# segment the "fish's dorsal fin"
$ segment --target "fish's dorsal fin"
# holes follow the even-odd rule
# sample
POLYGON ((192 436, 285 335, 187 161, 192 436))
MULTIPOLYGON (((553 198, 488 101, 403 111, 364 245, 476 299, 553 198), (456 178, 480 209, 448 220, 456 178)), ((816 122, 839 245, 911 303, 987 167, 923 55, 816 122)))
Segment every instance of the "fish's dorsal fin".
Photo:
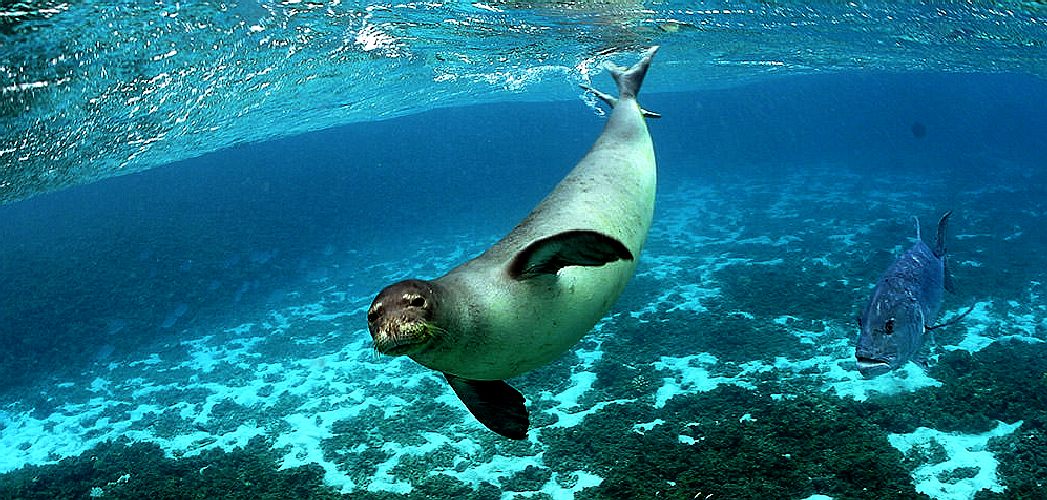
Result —
POLYGON ((949 219, 953 212, 950 210, 945 213, 938 222, 935 246, 933 250, 934 255, 943 260, 943 278, 945 290, 951 293, 955 293, 955 286, 953 281, 947 253, 947 249, 945 241, 947 228, 949 219))
POLYGON ((940 258, 947 254, 947 250, 945 240, 949 219, 953 212, 950 210, 945 213, 940 219, 937 226, 937 231, 934 252, 935 256, 940 258))
POLYGON ((526 439, 529 425, 529 415, 521 393, 502 380, 484 381, 465 379, 449 373, 443 374, 457 396, 466 406, 472 415, 482 424, 491 430, 510 439, 519 440, 526 439))
POLYGON ((534 241, 518 253, 509 264, 508 271, 511 278, 518 280, 525 280, 543 275, 554 275, 562 268, 568 266, 599 266, 619 260, 633 260, 633 253, 620 241, 605 234, 589 230, 569 230, 534 241))

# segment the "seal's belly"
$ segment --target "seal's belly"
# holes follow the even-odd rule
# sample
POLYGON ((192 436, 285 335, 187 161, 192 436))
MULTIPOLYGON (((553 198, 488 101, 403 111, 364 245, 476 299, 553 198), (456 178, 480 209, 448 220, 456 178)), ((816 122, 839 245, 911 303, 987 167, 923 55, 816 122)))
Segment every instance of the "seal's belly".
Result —
POLYGON ((504 380, 530 371, 556 360, 577 343, 608 311, 617 299, 635 270, 636 261, 618 261, 598 268, 576 267, 565 268, 555 277, 522 281, 515 281, 502 277, 491 277, 501 285, 488 288, 482 299, 476 300, 484 306, 473 311, 474 316, 464 330, 453 332, 451 343, 440 348, 410 356, 416 361, 429 368, 476 380, 504 380))
POLYGON ((579 267, 567 268, 550 284, 533 284, 537 287, 554 288, 537 292, 540 298, 530 301, 512 325, 505 325, 500 332, 492 332, 490 339, 506 360, 504 373, 500 378, 518 375, 547 364, 557 359, 574 346, 608 312, 620 295, 637 266, 635 261, 613 263, 596 269, 579 267))

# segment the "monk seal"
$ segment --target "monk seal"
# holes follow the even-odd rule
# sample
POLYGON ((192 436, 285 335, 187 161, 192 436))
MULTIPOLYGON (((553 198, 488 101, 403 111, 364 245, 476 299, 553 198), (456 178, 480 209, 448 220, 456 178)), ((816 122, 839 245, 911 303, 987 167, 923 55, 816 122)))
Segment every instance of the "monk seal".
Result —
POLYGON ((390 285, 380 291, 367 312, 368 327, 378 352, 394 356, 406 355, 423 366, 443 373, 450 386, 478 421, 495 432, 512 439, 525 439, 530 421, 523 396, 505 380, 550 363, 570 348, 606 314, 633 275, 653 217, 656 185, 656 161, 644 116, 657 116, 639 107, 636 97, 657 47, 652 47, 633 68, 608 67, 618 87, 618 98, 587 88, 614 108, 608 122, 589 152, 513 231, 480 255, 432 281, 411 279, 390 285))

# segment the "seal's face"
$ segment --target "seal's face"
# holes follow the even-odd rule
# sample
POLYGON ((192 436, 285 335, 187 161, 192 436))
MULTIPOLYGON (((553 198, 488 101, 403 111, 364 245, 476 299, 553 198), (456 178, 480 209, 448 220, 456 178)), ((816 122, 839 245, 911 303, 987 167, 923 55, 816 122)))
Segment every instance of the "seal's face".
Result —
POLYGON ((381 353, 394 356, 407 355, 420 351, 426 347, 436 334, 444 330, 433 323, 436 300, 434 288, 429 282, 418 280, 407 280, 390 285, 383 289, 373 301, 367 316, 369 329, 376 349, 381 353))

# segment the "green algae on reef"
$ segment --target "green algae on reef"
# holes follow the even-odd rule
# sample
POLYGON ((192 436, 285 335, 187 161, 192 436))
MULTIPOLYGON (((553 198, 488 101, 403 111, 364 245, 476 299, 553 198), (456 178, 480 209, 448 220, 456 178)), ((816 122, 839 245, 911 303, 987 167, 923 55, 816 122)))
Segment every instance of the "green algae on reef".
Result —
POLYGON ((90 498, 93 488, 100 488, 105 498, 129 499, 148 498, 210 499, 306 498, 321 499, 342 497, 323 484, 323 470, 317 464, 283 470, 279 466, 279 452, 271 449, 268 442, 261 438, 255 438, 244 448, 228 452, 212 450, 193 457, 167 458, 157 444, 151 443, 132 443, 126 439, 101 444, 76 457, 65 458, 56 464, 26 467, 0 476, 0 497, 27 499, 90 498))
POLYGON ((972 354, 965 351, 949 351, 941 355, 937 363, 930 370, 930 375, 944 383, 941 387, 927 388, 908 394, 886 397, 878 397, 854 405, 863 417, 891 432, 908 433, 919 427, 929 427, 948 432, 979 433, 993 429, 997 420, 1010 423, 1025 419, 1047 418, 1047 383, 1042 379, 1047 370, 1047 354, 1042 345, 1013 341, 995 343, 982 350, 972 354))
POLYGON ((902 466, 902 454, 888 444, 886 433, 839 404, 840 399, 809 394, 778 400, 736 386, 722 386, 710 392, 674 397, 661 412, 638 406, 612 405, 587 418, 583 428, 545 430, 542 437, 551 442, 546 457, 563 457, 552 469, 584 467, 605 478, 602 484, 579 494, 583 498, 650 498, 656 495, 667 498, 691 498, 700 491, 718 498, 800 498, 819 493, 841 498, 920 499, 908 470, 902 466), (641 433, 634 430, 634 422, 648 422, 663 418, 663 423, 641 433))

